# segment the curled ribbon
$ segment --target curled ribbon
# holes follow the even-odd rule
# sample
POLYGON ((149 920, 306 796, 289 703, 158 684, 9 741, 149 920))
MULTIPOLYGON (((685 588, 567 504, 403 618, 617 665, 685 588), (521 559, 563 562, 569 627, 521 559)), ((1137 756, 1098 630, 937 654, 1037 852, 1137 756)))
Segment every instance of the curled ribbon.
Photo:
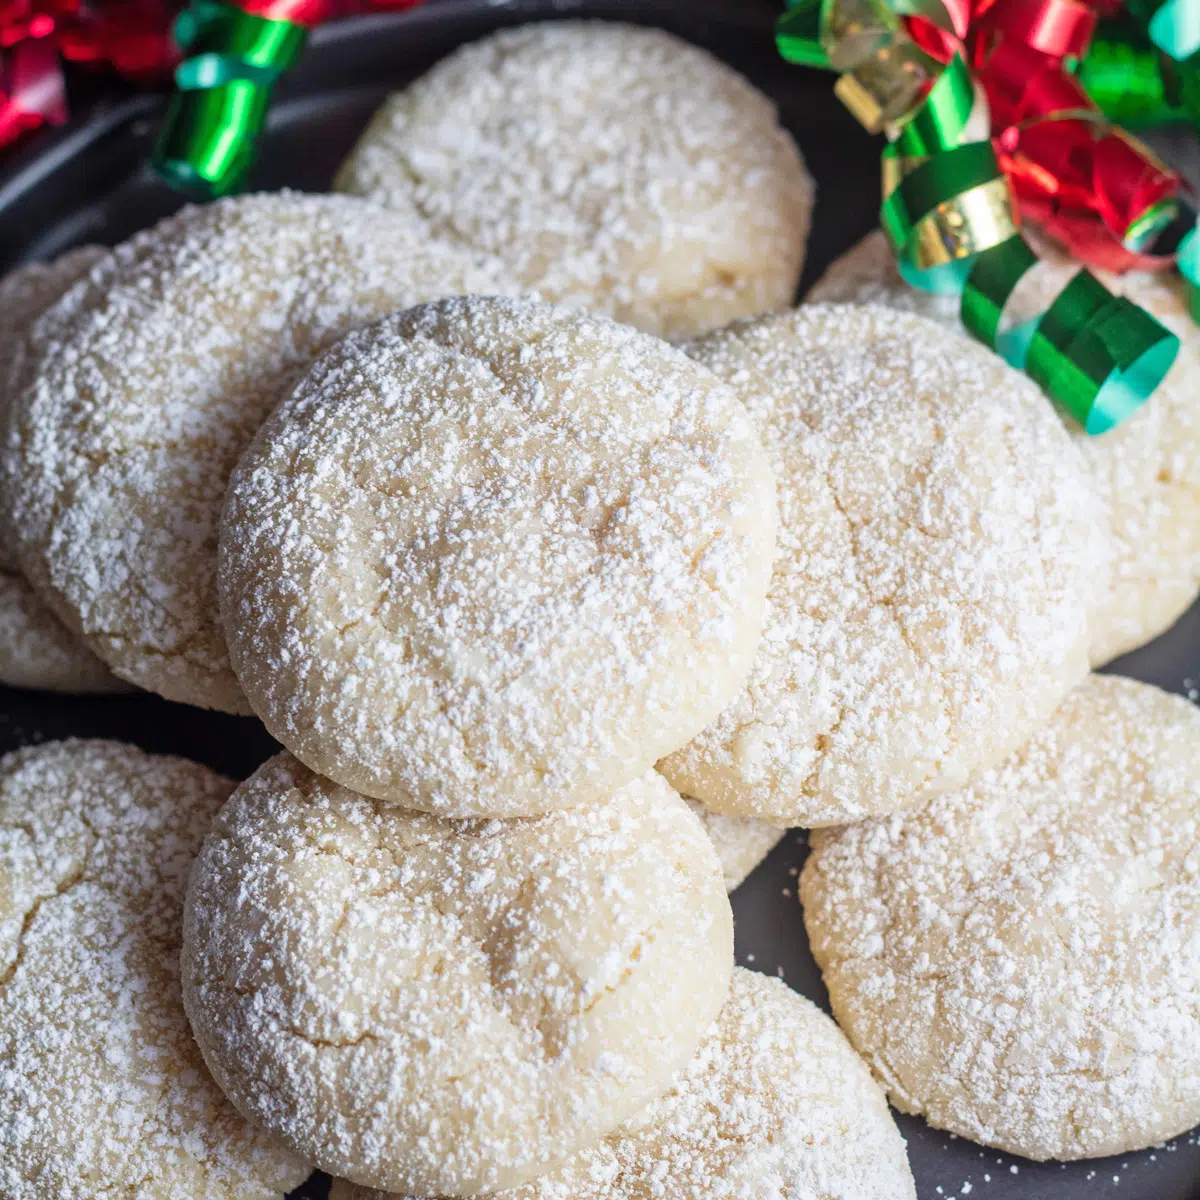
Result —
MULTIPOLYGON (((1019 233, 1010 182, 988 135, 991 123, 987 93, 968 63, 978 50, 961 42, 972 14, 960 4, 953 7, 922 0, 793 0, 778 25, 778 43, 785 60, 841 71, 837 93, 866 128, 886 132, 890 142, 884 153, 881 222, 897 253, 900 272, 910 284, 931 291, 960 293, 960 313, 968 330, 1034 379, 1053 400, 1073 416, 1090 435, 1105 432, 1136 411, 1159 384, 1178 353, 1178 340, 1136 304, 1111 294, 1088 270, 1081 270, 1040 314, 1017 323, 1006 321, 1006 308, 1038 258, 1019 233), (909 32, 917 19, 929 25, 918 41, 909 32)), ((1030 6, 1023 6, 1028 36, 1036 43, 1078 42, 1087 31, 1078 11, 1057 22, 1030 21, 1030 6)))
MULTIPOLYGON (((194 0, 176 22, 175 37, 185 57, 175 72, 176 87, 153 156, 153 167, 171 186, 199 198, 212 198, 236 190, 253 161, 259 135, 265 126, 273 84, 302 54, 310 29, 335 15, 345 15, 348 5, 342 0, 242 0, 238 5, 226 0, 194 0)), ((408 8, 420 0, 383 0, 372 8, 408 8)))
POLYGON ((154 153, 154 167, 173 187, 204 198, 226 194, 235 188, 250 165, 258 137, 266 122, 271 90, 278 76, 296 60, 306 44, 309 26, 323 15, 317 6, 324 0, 283 0, 276 6, 254 11, 217 0, 195 0, 176 22, 175 36, 185 56, 175 73, 176 89, 154 153))
POLYGON ((0 147, 43 125, 60 125, 66 120, 67 108, 63 61, 110 68, 129 80, 149 82, 167 75, 177 56, 168 34, 172 15, 170 0, 114 0, 100 8, 81 0, 0 0, 0 147))

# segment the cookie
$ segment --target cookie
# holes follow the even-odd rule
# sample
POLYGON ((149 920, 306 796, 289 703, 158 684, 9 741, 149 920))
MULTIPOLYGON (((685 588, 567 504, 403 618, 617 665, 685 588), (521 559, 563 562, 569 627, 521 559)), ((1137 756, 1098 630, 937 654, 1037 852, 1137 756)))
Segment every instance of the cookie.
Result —
MULTIPOLYGON (((736 968, 728 998, 716 1024, 669 1092, 613 1133, 554 1172, 501 1196, 506 1200, 643 1200, 647 1197, 721 1197, 725 1200, 761 1200, 765 1197, 819 1197, 823 1200, 916 1200, 904 1146, 877 1083, 830 1018, 778 980, 736 968)), ((389 1200, 388 1195, 336 1180, 329 1200, 389 1200)))
POLYGON ((803 262, 815 189, 770 100, 715 57, 660 30, 598 22, 559 21, 512 28, 465 46, 383 105, 339 174, 337 188, 382 202, 427 222, 435 235, 497 254, 520 282, 546 299, 585 307, 660 336, 681 337, 707 332, 733 319, 792 304, 803 262))
POLYGON ((185 918, 183 965, 185 1004, 212 1073, 241 1110, 321 1169, 385 1191, 457 1195, 518 1186, 607 1134, 663 1091, 691 1057, 725 999, 732 967, 732 918, 715 854, 699 823, 653 771, 602 802, 543 817, 502 821, 450 821, 364 798, 313 774, 286 753, 270 761, 236 792, 217 819, 192 875, 185 918))
POLYGON ((277 1200, 305 1179, 310 1170, 245 1121, 207 1075, 181 1003, 179 968, 184 890, 192 860, 231 783, 196 763, 145 754, 133 747, 105 741, 72 741, 21 750, 0 760, 0 1105, 0 1194, 7 1200, 43 1200, 105 1196, 170 1197, 174 1200, 277 1200))
POLYGON ((839 1023, 888 1089, 894 1104, 960 1136, 1034 1159, 1076 1159, 1117 1154, 1158 1143, 1200 1123, 1200 852, 1200 713, 1186 701, 1129 679, 1095 676, 1077 689, 1023 749, 964 789, 938 798, 917 813, 816 834, 801 881, 806 926, 839 1023))
MULTIPOLYGON (((0 682, 9 686, 78 693, 119 691, 125 688, 78 639, 70 634, 40 600, 16 567, 3 498, 0 494, 0 682)), ((25 336, 36 319, 97 264, 107 253, 101 247, 85 246, 69 252, 48 264, 33 264, 16 269, 0 280, 0 399, 0 412, 28 372, 34 349, 27 345, 25 336)))
MULTIPOLYGON (((1200 593, 1200 416, 1194 400, 1200 389, 1200 332, 1190 317, 1183 279, 1173 274, 1132 272, 1121 276, 1095 272, 1108 288, 1145 308, 1181 339, 1181 351, 1165 380, 1138 413, 1104 435, 1090 437, 1069 417, 1062 418, 1082 453, 1114 538, 1114 559, 1110 587, 1099 590, 1091 621, 1090 661, 1097 667, 1151 640, 1172 625, 1200 593)), ((959 331, 958 297, 937 296, 910 288, 899 276, 884 233, 876 231, 834 264, 809 295, 811 300, 881 303, 925 314, 959 331)), ((1045 306, 1080 266, 1042 240, 1036 244, 1043 261, 1023 287, 1027 302, 1045 306)))
POLYGON ((630 781, 704 728, 736 694, 756 652, 774 537, 773 483, 757 432, 732 390, 675 348, 611 321, 529 300, 465 297, 423 305, 351 336, 324 357, 264 426, 234 472, 221 530, 220 602, 233 665, 252 706, 275 737, 314 770, 364 794, 452 817, 531 815, 597 799, 630 781))
POLYGON ((284 193, 233 198, 205 208, 189 208, 119 247, 35 325, 32 336, 44 347, 35 377, 13 402, 0 470, 0 485, 9 495, 20 563, 28 579, 66 625, 121 677, 168 698, 231 712, 249 712, 229 664, 215 600, 217 521, 229 473, 262 420, 315 356, 347 331, 397 307, 442 294, 494 286, 494 273, 465 252, 441 246, 406 221, 353 198, 284 193))
POLYGON ((751 819, 733 817, 710 810, 701 802, 685 797, 686 802, 702 823, 715 849, 723 871, 727 890, 732 893, 768 855, 785 835, 786 829, 751 819))
POLYGON ((733 386, 759 420, 778 488, 778 545, 760 649, 744 690, 699 737, 658 765, 676 789, 728 814, 805 827, 839 824, 917 804, 1004 757, 1032 734, 1087 671, 1087 600, 1097 572, 1094 505, 1078 455, 1035 385, 987 350, 946 333, 929 320, 880 308, 808 305, 794 313, 743 323, 692 344, 689 351, 733 386))

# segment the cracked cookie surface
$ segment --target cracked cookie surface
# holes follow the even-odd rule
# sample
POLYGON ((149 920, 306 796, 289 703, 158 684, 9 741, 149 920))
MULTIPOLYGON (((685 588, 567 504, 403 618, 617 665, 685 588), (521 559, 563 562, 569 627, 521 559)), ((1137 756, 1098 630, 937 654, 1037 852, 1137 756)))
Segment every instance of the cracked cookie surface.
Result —
POLYGON ((496 254, 526 287, 553 301, 583 306, 662 337, 687 337, 715 329, 734 318, 791 305, 803 262, 815 189, 771 101, 720 60, 664 31, 602 22, 554 21, 508 30, 464 46, 382 107, 339 174, 338 188, 388 204, 427 223, 436 236, 496 254))
POLYGON ((21 750, 0 760, 0 1112, 0 1194, 7 1200, 76 1200, 80 1197, 127 1197, 131 1200, 277 1200, 306 1177, 308 1169, 246 1123, 209 1077, 187 1024, 178 977, 186 876, 211 819, 233 785, 197 763, 145 754, 133 747, 111 742, 77 740, 21 750))
POLYGON ((1076 1159, 1121 1153, 1164 1141, 1200 1122, 1200 714, 1185 700, 1132 680, 1095 675, 1081 685, 1024 748, 962 790, 939 797, 920 811, 815 834, 801 881, 806 927, 840 1024, 890 1092, 894 1104, 960 1136, 1034 1159, 1076 1159))
POLYGON ((233 474, 221 529, 219 592, 231 658, 246 694, 272 734, 311 768, 365 794, 453 817, 530 815, 593 800, 632 780, 705 727, 737 693, 755 655, 774 542, 773 480, 755 428, 733 391, 678 350, 615 322, 528 300, 470 297, 425 304, 350 336, 321 360, 263 427, 233 474))
POLYGON ((734 388, 758 419, 778 496, 777 546, 760 649, 743 691, 702 734, 658 765, 675 788, 720 812, 803 826, 839 824, 918 803, 1002 758, 1035 731, 1087 669, 1087 602, 1110 548, 1094 524, 1095 502, 1075 448, 1035 386, 981 346, 966 344, 925 319, 880 308, 822 305, 741 323, 689 345, 688 350, 734 388))
POLYGON ((367 799, 320 778, 283 753, 240 787, 218 817, 193 872, 185 918, 184 987, 188 1013, 209 1067, 235 1102, 301 1156, 334 1174, 389 1191, 458 1195, 519 1185, 611 1131, 667 1087, 695 1050, 724 1001, 732 968, 732 918, 716 856, 698 821, 653 771, 603 802, 532 819, 451 821, 367 799))
MULTIPOLYGON (((1091 616, 1090 660, 1095 667, 1139 647, 1170 627, 1195 600, 1200 587, 1200 405, 1200 333, 1189 314, 1184 281, 1175 274, 1132 272, 1119 276, 1098 270, 1094 272, 1109 289, 1138 303, 1181 339, 1180 354, 1164 381, 1137 413, 1104 435, 1089 437, 1070 417, 1062 418, 1084 460, 1113 537, 1113 561, 1110 586, 1099 590, 1091 616)), ((900 278, 886 236, 878 230, 834 263, 809 294, 809 301, 877 303, 920 313, 964 334, 958 314, 958 299, 912 289, 900 278)), ((1042 239, 1036 244, 1043 261, 1020 286, 1024 302, 1043 310, 1080 266, 1042 239)))
POLYGON ((496 264, 439 243, 410 221, 353 198, 281 193, 239 197, 177 214, 120 246, 93 268, 87 279, 35 323, 31 336, 41 345, 35 376, 13 401, 0 469, 23 573, 61 620, 122 678, 175 700, 231 712, 249 712, 231 669, 219 621, 216 590, 217 523, 229 474, 257 427, 316 355, 350 330, 402 305, 467 290, 503 290, 496 264))
MULTIPOLYGON (((904 1145, 879 1087, 832 1020, 780 981, 737 968, 721 1015, 670 1090, 604 1139, 557 1170, 522 1187, 479 1200, 644 1200, 648 1197, 720 1197, 724 1200, 761 1200, 765 1197, 811 1197, 823 1200, 916 1200, 904 1145)), ((329 1200, 401 1200, 336 1180, 329 1200)))
MULTIPOLYGON (((128 686, 115 678, 75 635, 71 634, 32 589, 17 567, 11 542, 9 506, 0 494, 0 681, 9 686, 78 693, 99 693, 125 690, 128 686)), ((25 337, 36 319, 84 277, 108 253, 99 246, 84 246, 68 252, 48 264, 33 264, 15 269, 0 281, 0 412, 5 408, 31 370, 37 351, 25 337)))

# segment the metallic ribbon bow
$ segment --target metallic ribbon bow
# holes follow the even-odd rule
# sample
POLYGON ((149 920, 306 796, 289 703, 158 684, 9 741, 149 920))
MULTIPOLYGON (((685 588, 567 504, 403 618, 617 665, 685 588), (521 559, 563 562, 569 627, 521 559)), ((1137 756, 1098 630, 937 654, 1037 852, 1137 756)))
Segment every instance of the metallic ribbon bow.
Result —
MULTIPOLYGON (((1090 434, 1104 433, 1134 412, 1160 383, 1178 353, 1178 340, 1136 304, 1111 294, 1088 270, 1081 270, 1040 315, 1017 322, 1008 318, 1007 304, 1038 259, 1020 234, 1009 177, 991 140, 990 94, 970 63, 987 43, 987 66, 999 44, 992 29, 969 36, 983 5, 920 0, 792 0, 777 29, 779 49, 788 61, 834 69, 842 75, 835 90, 867 130, 886 132, 890 142, 884 153, 881 222, 897 252, 901 273, 914 287, 961 294, 960 312, 967 330, 1025 371, 1090 434)), ((1020 9, 1028 45, 1037 48, 1049 41, 1079 45, 1087 31, 1076 6, 1053 6, 1062 20, 1055 27, 1033 19, 1047 7, 1005 0, 1005 10, 1020 9)), ((1020 137, 1003 152, 1015 161, 1024 133, 1042 120, 1029 99, 1044 86, 1036 73, 1004 98, 1020 137)))

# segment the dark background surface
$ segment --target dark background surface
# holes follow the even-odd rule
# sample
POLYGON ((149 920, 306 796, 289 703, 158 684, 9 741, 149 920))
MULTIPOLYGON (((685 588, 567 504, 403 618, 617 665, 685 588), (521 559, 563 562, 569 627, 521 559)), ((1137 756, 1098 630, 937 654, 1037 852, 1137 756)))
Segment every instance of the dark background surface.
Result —
MULTIPOLYGON (((504 25, 541 17, 583 15, 660 25, 708 48, 741 70, 777 101, 818 182, 818 200, 804 286, 877 223, 879 145, 865 135, 832 94, 830 77, 789 67, 775 55, 770 30, 776 5, 758 0, 434 0, 410 13, 358 19, 316 31, 305 59, 282 81, 251 187, 322 190, 383 94, 416 76, 460 43, 504 25)), ((162 96, 93 88, 93 98, 66 129, 38 135, 0 159, 0 268, 46 257, 82 241, 115 242, 174 210, 182 201, 153 179, 145 166, 164 105, 162 96)), ((1161 1148, 1111 1159, 1072 1164, 1035 1164, 991 1151, 931 1129, 920 1120, 900 1117, 921 1200, 970 1195, 979 1200, 1200 1200, 1200 1149, 1193 1134, 1161 1148)), ((242 779, 276 749, 259 723, 174 705, 151 696, 74 699, 0 689, 0 750, 64 736, 100 736, 130 740, 151 751, 181 753, 242 779)), ((806 851, 802 833, 791 834, 734 897, 739 962, 780 976, 798 991, 827 1007, 824 989, 808 950, 796 895, 796 876, 806 851)), ((1196 698, 1200 677, 1200 608, 1195 608, 1172 631, 1111 668, 1196 698)), ((329 1184, 317 1176, 295 1196, 323 1197, 329 1184)))

